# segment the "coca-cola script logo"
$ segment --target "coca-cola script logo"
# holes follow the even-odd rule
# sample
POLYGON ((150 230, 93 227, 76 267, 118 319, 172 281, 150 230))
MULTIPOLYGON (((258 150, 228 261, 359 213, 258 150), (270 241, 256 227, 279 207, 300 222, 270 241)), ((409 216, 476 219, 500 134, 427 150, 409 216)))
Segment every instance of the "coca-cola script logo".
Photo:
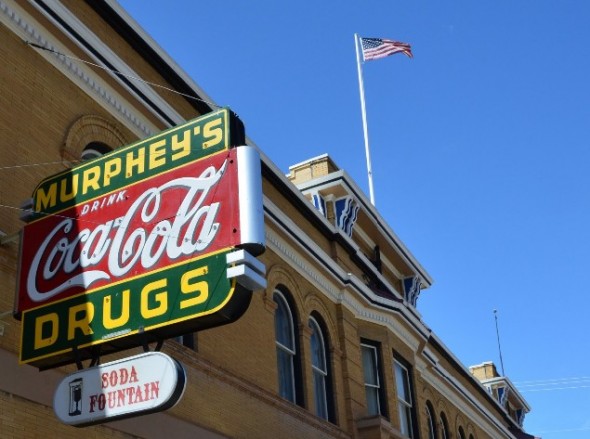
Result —
POLYGON ((239 239, 237 203, 232 201, 237 191, 235 163, 225 152, 201 164, 197 162, 149 179, 56 215, 49 216, 25 226, 22 261, 31 261, 21 268, 21 287, 18 310, 23 310, 56 297, 64 297, 97 288, 106 284, 147 273, 163 267, 234 245, 239 239))

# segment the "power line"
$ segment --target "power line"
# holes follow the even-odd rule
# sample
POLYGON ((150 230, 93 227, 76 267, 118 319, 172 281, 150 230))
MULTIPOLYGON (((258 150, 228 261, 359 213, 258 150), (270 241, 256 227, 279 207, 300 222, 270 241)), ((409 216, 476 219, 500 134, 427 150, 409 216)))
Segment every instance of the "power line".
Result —
POLYGON ((576 386, 558 387, 551 387, 532 389, 518 389, 520 393, 531 392, 549 391, 562 390, 579 389, 586 388, 590 388, 590 385, 584 385, 580 386, 576 386))
POLYGON ((542 434, 559 433, 574 432, 585 431, 589 431, 590 427, 582 427, 580 428, 569 429, 553 430, 537 431, 536 434, 542 434))
MULTIPOLYGON (((63 161, 48 162, 40 163, 20 164, 9 166, 2 166, 1 165, 0 170, 7 170, 19 168, 32 167, 38 166, 59 165, 65 165, 66 163, 62 160, 63 161)), ((70 162, 77 162, 77 160, 73 160, 70 162)))
POLYGON ((515 385, 520 392, 534 392, 545 391, 564 390, 577 389, 590 388, 590 377, 571 377, 569 378, 560 378, 540 380, 535 380, 523 381, 519 383, 515 383, 515 385))
POLYGON ((581 377, 577 377, 557 378, 549 379, 535 380, 521 381, 513 382, 514 385, 520 386, 535 385, 539 384, 556 382, 571 381, 585 381, 590 380, 590 376, 585 376, 581 377))
POLYGON ((186 98, 201 102, 213 107, 222 108, 220 105, 189 94, 183 93, 166 86, 151 82, 135 76, 127 74, 117 70, 109 68, 93 62, 68 55, 47 47, 28 41, 23 41, 28 45, 38 49, 46 51, 62 57, 66 58, 86 64, 136 81, 144 83, 144 84, 159 88, 186 98))

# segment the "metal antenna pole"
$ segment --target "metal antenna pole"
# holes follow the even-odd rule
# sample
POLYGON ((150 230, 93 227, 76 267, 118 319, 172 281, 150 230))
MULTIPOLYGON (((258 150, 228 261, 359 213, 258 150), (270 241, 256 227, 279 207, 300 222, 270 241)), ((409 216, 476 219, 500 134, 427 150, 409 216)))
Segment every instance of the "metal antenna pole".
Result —
POLYGON ((505 376, 504 366, 501 348, 498 324, 497 310, 495 308, 493 312, 494 312, 496 330, 498 347, 502 376, 505 376))

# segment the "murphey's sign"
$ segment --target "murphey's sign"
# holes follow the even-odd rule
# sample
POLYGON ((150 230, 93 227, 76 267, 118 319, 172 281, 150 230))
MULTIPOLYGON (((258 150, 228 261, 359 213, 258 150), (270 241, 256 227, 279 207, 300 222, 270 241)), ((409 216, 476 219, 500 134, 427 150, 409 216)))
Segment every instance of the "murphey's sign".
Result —
POLYGON ((244 312, 250 302, 251 288, 245 288, 226 272, 236 259, 227 257, 237 248, 244 248, 255 255, 264 251, 264 240, 260 159, 254 148, 244 146, 243 127, 229 110, 223 109, 43 180, 33 193, 34 219, 23 228, 15 314, 22 319, 21 362, 47 368, 133 347, 153 341, 233 321, 244 312))

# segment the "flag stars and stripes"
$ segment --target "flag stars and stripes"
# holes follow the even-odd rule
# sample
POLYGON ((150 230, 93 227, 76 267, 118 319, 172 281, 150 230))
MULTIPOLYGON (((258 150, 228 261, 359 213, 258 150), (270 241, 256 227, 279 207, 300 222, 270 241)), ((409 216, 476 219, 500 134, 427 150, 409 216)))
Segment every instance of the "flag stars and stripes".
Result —
POLYGON ((375 38, 361 38, 362 52, 364 61, 365 61, 383 58, 398 53, 402 53, 411 58, 413 57, 411 50, 411 46, 407 43, 400 42, 387 39, 375 38))

